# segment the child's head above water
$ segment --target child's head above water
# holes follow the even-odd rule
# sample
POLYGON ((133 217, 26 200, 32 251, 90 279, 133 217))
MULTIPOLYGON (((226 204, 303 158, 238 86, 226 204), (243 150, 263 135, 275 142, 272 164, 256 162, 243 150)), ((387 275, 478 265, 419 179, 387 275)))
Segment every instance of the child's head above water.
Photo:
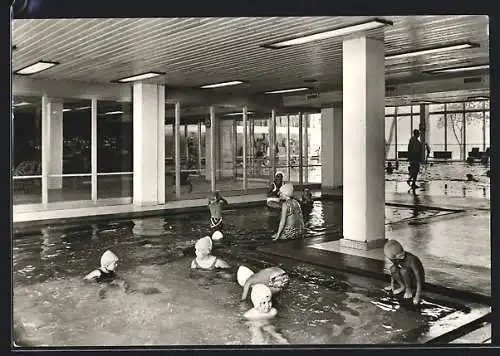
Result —
POLYGON ((113 271, 116 269, 118 260, 119 260, 117 256, 112 252, 110 250, 106 250, 101 257, 101 268, 102 268, 109 271, 113 271))
POLYGON ((391 239, 386 242, 384 248, 384 254, 387 258, 391 260, 398 259, 404 259, 405 255, 405 252, 402 246, 398 241, 394 240, 391 239))
POLYGON ((270 288, 263 284, 257 284, 253 286, 251 293, 251 299, 255 309, 256 309, 261 313, 268 313, 272 307, 272 303, 271 299, 272 295, 270 288))
POLYGON ((209 255, 212 249, 212 241, 210 237, 209 236, 205 236, 197 241, 195 244, 195 253, 197 257, 205 257, 209 255))

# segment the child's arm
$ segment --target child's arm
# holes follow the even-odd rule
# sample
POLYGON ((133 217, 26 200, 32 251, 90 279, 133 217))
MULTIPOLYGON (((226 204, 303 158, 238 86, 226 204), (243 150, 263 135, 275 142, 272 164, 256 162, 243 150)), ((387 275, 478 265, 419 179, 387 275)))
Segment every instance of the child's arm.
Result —
POLYGON ((241 299, 243 302, 246 299, 250 288, 250 282, 249 284, 247 280, 243 288, 243 291, 241 299))
POLYGON ((230 267, 228 263, 221 259, 217 258, 216 260, 215 267, 218 268, 228 268, 230 267))
POLYGON ((193 259, 191 263, 191 269, 196 269, 197 268, 195 259, 193 259))
POLYGON ((88 281, 93 280, 101 276, 101 272, 97 269, 96 269, 85 276, 84 279, 88 281))
POLYGON ((221 197, 220 201, 227 205, 229 205, 228 201, 226 199, 222 197, 221 197))

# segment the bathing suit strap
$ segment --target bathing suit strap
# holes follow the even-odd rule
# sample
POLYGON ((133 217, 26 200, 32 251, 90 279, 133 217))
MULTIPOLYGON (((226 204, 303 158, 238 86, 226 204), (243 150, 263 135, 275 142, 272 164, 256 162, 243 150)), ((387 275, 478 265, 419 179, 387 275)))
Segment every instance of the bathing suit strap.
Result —
POLYGON ((214 228, 218 226, 222 223, 222 217, 218 218, 211 217, 210 220, 211 228, 214 228))

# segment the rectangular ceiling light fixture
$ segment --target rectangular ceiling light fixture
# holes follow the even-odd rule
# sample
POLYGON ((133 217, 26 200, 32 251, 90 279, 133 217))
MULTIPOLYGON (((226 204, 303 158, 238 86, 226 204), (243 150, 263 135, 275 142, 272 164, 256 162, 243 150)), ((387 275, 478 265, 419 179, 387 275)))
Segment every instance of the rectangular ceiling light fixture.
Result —
POLYGON ((235 81, 231 81, 218 83, 204 85, 199 88, 203 89, 216 88, 228 86, 238 85, 244 83, 243 81, 237 80, 233 80, 235 81))
POLYGON ((111 115, 122 114, 125 112, 121 111, 109 111, 111 112, 107 112, 103 115, 111 115))
POLYGON ((450 51, 462 49, 473 48, 479 47, 479 44, 468 42, 459 43, 448 45, 442 46, 423 49, 412 51, 397 53, 393 54, 389 54, 384 57, 387 59, 395 59, 412 57, 426 54, 430 54, 450 51))
MULTIPOLYGON (((243 115, 243 113, 241 112, 236 112, 232 113, 229 113, 224 116, 236 116, 243 115)), ((254 112, 250 111, 248 111, 247 114, 248 115, 254 114, 254 112)))
POLYGON ((300 88, 295 88, 279 90, 265 92, 265 94, 275 94, 286 93, 304 91, 311 89, 306 87, 302 87, 300 88))
POLYGON ((436 101, 426 100, 414 100, 416 101, 412 101, 412 103, 417 104, 438 104, 440 103, 436 101))
POLYGON ((430 74, 448 73, 479 70, 482 69, 489 69, 489 64, 486 64, 482 65, 469 66, 459 67, 454 67, 438 69, 426 71, 424 72, 430 74))
POLYGON ((46 61, 39 61, 35 63, 22 68, 14 72, 15 74, 22 75, 31 75, 48 69, 54 66, 59 64, 58 62, 46 61))
POLYGON ((73 109, 68 109, 70 108, 66 109, 63 109, 62 112, 66 112, 73 111, 73 109))
POLYGON ((348 25, 325 31, 319 32, 304 36, 292 38, 285 40, 262 45, 260 46, 267 48, 273 48, 273 49, 289 47, 290 46, 302 44, 318 40, 348 35, 353 33, 375 29, 384 26, 394 24, 390 21, 376 18, 371 20, 359 23, 348 25))
POLYGON ((13 104, 14 107, 16 107, 30 105, 30 103, 28 102, 21 102, 13 104))
POLYGON ((148 73, 144 73, 128 77, 122 78, 117 80, 117 82, 123 82, 121 83, 128 82, 137 81, 151 78, 156 77, 162 75, 166 74, 165 73, 159 72, 146 72, 148 73))
POLYGON ((487 100, 491 99, 487 96, 471 96, 473 97, 469 97, 466 99, 471 100, 487 100))

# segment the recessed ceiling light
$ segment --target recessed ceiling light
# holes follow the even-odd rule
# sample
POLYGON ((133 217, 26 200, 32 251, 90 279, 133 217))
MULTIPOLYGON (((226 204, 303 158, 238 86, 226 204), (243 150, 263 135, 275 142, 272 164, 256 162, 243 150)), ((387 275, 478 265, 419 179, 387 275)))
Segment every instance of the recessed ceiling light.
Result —
POLYGON ((46 61, 38 61, 38 62, 22 68, 14 72, 15 74, 22 75, 29 75, 37 73, 43 71, 52 67, 59 64, 58 62, 46 61))
POLYGON ((449 51, 470 48, 474 48, 479 47, 479 44, 468 42, 462 42, 464 43, 459 43, 448 45, 417 50, 398 53, 393 54, 389 54, 384 57, 387 59, 394 59, 411 57, 418 56, 426 54, 429 54, 449 51))
POLYGON ((330 30, 319 32, 304 36, 292 38, 287 40, 280 41, 262 45, 262 47, 269 48, 282 48, 294 45, 302 44, 318 40, 347 35, 357 32, 365 31, 393 24, 391 21, 387 21, 382 19, 375 19, 363 22, 344 26, 340 27, 330 30))
POLYGON ((14 107, 24 106, 29 105, 31 105, 31 103, 27 102, 21 102, 13 104, 14 107))
POLYGON ((215 88, 229 86, 238 85, 243 83, 245 82, 238 80, 234 80, 236 81, 232 81, 217 83, 204 85, 200 87, 202 89, 215 88))
POLYGON ((285 89, 281 90, 269 91, 265 92, 265 94, 274 94, 287 93, 292 92, 305 91, 311 89, 306 87, 300 87, 302 88, 297 88, 285 89))
POLYGON ((162 75, 166 74, 165 73, 159 72, 149 72, 145 73, 139 74, 133 76, 122 78, 115 81, 118 82, 126 82, 137 81, 151 78, 156 77, 162 75))
POLYGON ((489 69, 489 64, 485 64, 483 65, 468 66, 460 67, 454 67, 438 69, 426 71, 424 72, 430 74, 447 73, 457 72, 470 71, 484 69, 489 69))

